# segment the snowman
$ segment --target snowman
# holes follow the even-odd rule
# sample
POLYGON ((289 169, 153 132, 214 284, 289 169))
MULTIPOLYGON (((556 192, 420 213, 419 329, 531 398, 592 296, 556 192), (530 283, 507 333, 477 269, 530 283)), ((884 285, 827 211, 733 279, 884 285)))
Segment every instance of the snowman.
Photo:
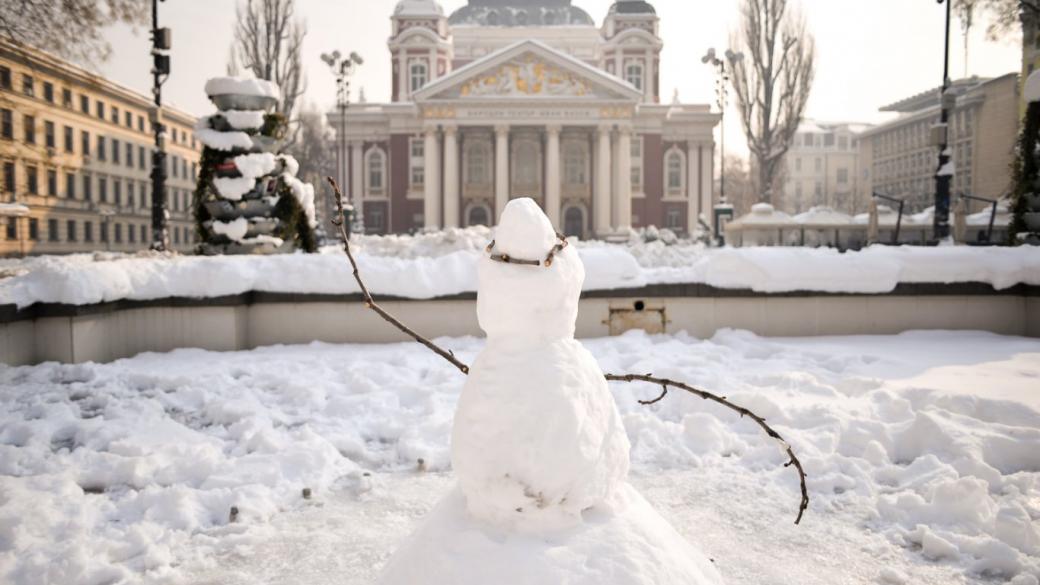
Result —
POLYGON ((457 408, 452 436, 451 459, 459 484, 431 513, 417 533, 391 558, 380 581, 384 585, 551 585, 715 585, 723 583, 713 564, 689 544, 627 482, 630 444, 603 374, 591 354, 574 337, 579 298, 585 275, 580 257, 553 228, 546 215, 531 198, 514 199, 504 208, 494 239, 478 266, 478 319, 488 343, 472 365, 457 408))

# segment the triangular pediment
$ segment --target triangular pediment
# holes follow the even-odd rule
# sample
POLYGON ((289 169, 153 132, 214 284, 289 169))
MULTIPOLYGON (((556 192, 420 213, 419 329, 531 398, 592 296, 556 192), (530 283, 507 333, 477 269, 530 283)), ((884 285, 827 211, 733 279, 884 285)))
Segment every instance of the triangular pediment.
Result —
POLYGON ((512 45, 467 65, 429 84, 414 95, 415 102, 448 100, 543 99, 570 100, 614 100, 639 101, 642 96, 641 92, 629 84, 609 74, 537 41, 528 40, 512 45))

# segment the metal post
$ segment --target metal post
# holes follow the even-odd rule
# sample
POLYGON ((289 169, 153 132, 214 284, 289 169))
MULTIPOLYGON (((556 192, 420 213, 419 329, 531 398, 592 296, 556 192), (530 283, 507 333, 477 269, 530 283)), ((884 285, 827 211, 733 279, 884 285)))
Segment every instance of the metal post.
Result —
POLYGON ((949 149, 949 133, 950 101, 946 95, 950 87, 949 68, 950 34, 952 15, 952 0, 937 0, 939 4, 946 3, 946 15, 944 49, 944 67, 941 100, 941 115, 942 139, 939 148, 938 168, 935 177, 936 181, 935 208, 933 222, 934 239, 939 240, 944 239, 950 235, 949 215, 950 211, 950 195, 952 176, 947 168, 951 161, 949 149))
POLYGON ((152 242, 149 248, 156 251, 165 251, 169 248, 168 217, 166 209, 165 186, 166 173, 165 130, 162 113, 162 87, 169 73, 169 57, 163 52, 169 49, 169 29, 159 29, 158 12, 158 3, 165 0, 152 0, 152 23, 153 89, 154 103, 156 108, 153 122, 154 142, 151 173, 152 187, 152 242))
MULTIPOLYGON (((339 180, 343 181, 351 202, 341 206, 345 209, 354 209, 353 200, 358 194, 353 193, 348 184, 347 170, 350 163, 348 159, 346 135, 346 112, 349 106, 350 84, 350 77, 358 66, 365 62, 355 51, 345 56, 337 50, 330 53, 322 54, 321 58, 330 68, 336 79, 337 89, 337 106, 339 113, 338 140, 338 150, 340 155, 341 167, 337 169, 339 180)), ((341 218, 345 223, 347 233, 349 237, 352 227, 353 217, 346 216, 341 218)), ((354 169, 355 174, 361 169, 354 169)))

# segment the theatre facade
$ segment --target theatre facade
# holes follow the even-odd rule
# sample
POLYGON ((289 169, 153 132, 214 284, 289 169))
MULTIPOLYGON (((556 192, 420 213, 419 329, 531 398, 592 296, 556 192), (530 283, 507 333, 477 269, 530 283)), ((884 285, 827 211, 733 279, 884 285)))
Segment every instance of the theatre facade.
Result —
MULTIPOLYGON (((713 130, 720 117, 707 105, 661 104, 659 71, 662 43, 658 33, 658 16, 648 2, 625 0, 614 3, 601 27, 568 0, 473 0, 447 18, 434 0, 401 0, 391 19, 392 102, 352 104, 346 112, 343 141, 338 141, 344 183, 362 213, 368 233, 405 233, 426 229, 492 224, 510 198, 534 197, 560 232, 584 238, 624 237, 632 227, 664 226, 682 234, 709 229, 715 200, 713 175, 714 147, 713 130)), ((328 115, 333 128, 341 128, 338 112, 328 115)))

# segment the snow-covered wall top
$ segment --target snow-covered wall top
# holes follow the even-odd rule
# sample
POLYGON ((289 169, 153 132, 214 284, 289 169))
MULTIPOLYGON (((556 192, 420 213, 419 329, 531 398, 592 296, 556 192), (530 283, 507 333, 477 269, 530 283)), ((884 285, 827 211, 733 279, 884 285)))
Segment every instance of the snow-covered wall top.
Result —
POLYGON ((280 99, 280 90, 277 84, 264 80, 252 78, 230 77, 220 77, 209 79, 205 85, 205 91, 208 96, 223 95, 244 95, 280 99))
MULTIPOLYGON (((712 250, 689 244, 668 246, 658 242, 615 245, 593 242, 577 244, 587 271, 584 291, 642 287, 653 284, 698 283, 725 289, 740 289, 766 293, 809 291, 833 293, 888 293, 901 283, 941 283, 984 282, 1002 290, 1018 284, 1040 285, 1040 254, 1029 248, 940 247, 936 248, 875 246, 859 252, 840 253, 829 249, 789 248, 748 248, 712 250)), ((0 262, 0 273, 15 274, 0 281, 0 305, 13 304, 21 308, 37 303, 90 304, 120 300, 147 300, 174 297, 209 298, 253 291, 290 293, 347 294, 359 292, 343 252, 329 246, 321 254, 260 257, 160 257, 104 254, 42 257, 0 262)), ((476 291, 476 261, 489 239, 487 229, 466 229, 419 236, 361 237, 357 255, 362 273, 373 294, 425 299, 476 291)))

